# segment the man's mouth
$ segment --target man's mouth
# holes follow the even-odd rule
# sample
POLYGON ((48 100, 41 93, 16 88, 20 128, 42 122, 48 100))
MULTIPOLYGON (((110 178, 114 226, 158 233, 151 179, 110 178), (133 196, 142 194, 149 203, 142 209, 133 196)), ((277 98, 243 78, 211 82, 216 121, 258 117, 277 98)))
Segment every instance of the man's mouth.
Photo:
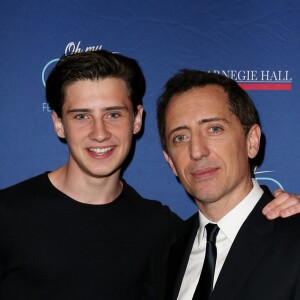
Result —
POLYGON ((109 152, 114 148, 112 147, 108 147, 104 148, 89 148, 88 150, 100 156, 105 154, 109 152))
POLYGON ((191 173, 192 177, 199 180, 209 178, 215 174, 217 172, 218 168, 216 167, 209 167, 211 168, 207 168, 200 170, 195 171, 191 173))

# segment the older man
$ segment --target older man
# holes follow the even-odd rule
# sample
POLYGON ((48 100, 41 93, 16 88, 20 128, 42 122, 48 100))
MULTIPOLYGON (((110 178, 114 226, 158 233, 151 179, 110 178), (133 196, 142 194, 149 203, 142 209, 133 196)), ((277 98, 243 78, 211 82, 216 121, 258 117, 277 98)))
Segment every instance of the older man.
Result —
POLYGON ((247 93, 239 87, 237 83, 230 79, 220 75, 191 70, 183 70, 168 81, 164 92, 159 99, 157 111, 159 130, 165 157, 171 168, 186 190, 193 198, 198 207, 199 211, 165 238, 158 250, 152 264, 151 273, 145 295, 146 299, 179 299, 183 300, 196 299, 250 299, 272 300, 277 299, 300 299, 300 238, 299 234, 300 216, 284 219, 280 218, 272 221, 267 221, 262 212, 264 206, 273 198, 267 187, 261 186, 252 177, 252 164, 259 151, 260 145, 261 130, 255 108, 247 93))

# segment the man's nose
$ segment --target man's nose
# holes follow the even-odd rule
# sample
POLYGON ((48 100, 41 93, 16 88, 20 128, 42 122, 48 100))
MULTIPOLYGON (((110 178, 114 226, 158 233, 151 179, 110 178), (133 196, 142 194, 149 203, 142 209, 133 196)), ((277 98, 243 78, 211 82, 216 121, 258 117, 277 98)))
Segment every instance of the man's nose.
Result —
POLYGON ((90 133, 89 135, 90 139, 94 140, 98 142, 102 142, 110 138, 111 136, 111 135, 107 127, 107 124, 102 120, 94 120, 93 124, 92 124, 90 133))
POLYGON ((208 146, 207 145, 207 141, 204 139, 206 138, 199 135, 192 135, 190 143, 190 156, 192 160, 200 160, 204 157, 208 156, 209 152, 208 146))

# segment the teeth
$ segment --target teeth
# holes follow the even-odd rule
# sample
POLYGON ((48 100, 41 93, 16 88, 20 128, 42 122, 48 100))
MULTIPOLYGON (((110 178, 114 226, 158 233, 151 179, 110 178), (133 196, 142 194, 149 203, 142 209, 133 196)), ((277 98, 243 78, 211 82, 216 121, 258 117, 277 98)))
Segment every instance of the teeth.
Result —
POLYGON ((106 148, 89 148, 89 151, 93 152, 99 155, 102 155, 110 151, 111 151, 112 147, 108 147, 106 148))

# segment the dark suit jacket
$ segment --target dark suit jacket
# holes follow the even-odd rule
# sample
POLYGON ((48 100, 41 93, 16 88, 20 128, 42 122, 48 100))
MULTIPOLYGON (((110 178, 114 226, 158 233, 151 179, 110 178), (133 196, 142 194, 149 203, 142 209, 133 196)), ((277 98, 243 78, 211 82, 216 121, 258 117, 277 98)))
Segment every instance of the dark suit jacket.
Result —
MULTIPOLYGON (((265 190, 263 195, 240 229, 229 252, 215 286, 211 300, 225 300, 229 299, 244 300, 260 300, 300 299, 300 215, 295 216, 285 219, 280 218, 272 221, 267 220, 262 214, 262 208, 274 197, 266 187, 261 187, 265 190)), ((142 299, 165 300, 177 298, 192 247, 199 225, 198 213, 196 213, 175 231, 166 238, 157 250, 151 265, 149 280, 142 299)))

